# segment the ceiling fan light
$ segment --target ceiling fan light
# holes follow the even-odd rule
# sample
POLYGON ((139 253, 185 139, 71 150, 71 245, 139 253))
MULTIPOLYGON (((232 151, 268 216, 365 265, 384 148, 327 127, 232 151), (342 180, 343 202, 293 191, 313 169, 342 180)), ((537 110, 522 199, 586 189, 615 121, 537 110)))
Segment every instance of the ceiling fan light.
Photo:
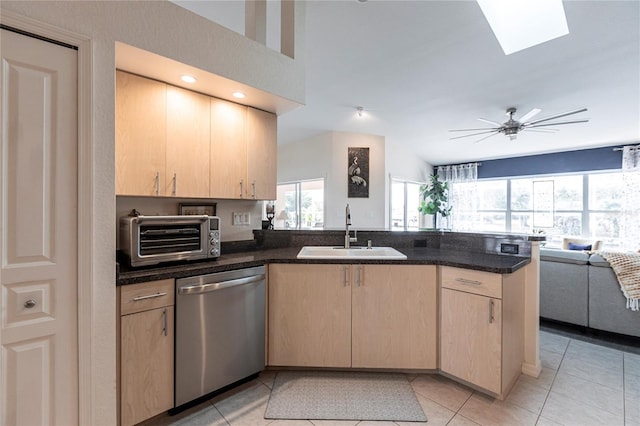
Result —
POLYGON ((476 0, 503 50, 506 55, 528 48, 565 35, 569 32, 562 0, 476 0))

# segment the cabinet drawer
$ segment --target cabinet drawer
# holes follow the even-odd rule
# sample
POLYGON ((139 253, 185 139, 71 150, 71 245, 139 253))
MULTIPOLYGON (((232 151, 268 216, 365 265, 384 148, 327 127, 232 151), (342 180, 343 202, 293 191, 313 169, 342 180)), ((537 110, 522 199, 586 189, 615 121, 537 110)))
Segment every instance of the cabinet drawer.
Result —
POLYGON ((441 283, 442 287, 500 299, 502 298, 502 275, 488 272, 448 267, 441 267, 441 283))
POLYGON ((174 305, 174 294, 175 290, 174 279, 167 279, 165 280, 152 281, 144 283, 122 286, 120 294, 120 315, 125 315, 165 306, 170 306, 174 305))

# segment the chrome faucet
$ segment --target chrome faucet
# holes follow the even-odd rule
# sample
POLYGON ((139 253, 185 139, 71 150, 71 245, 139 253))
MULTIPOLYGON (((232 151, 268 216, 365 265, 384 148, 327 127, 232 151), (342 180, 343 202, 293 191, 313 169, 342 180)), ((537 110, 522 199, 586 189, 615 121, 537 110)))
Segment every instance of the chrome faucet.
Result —
POLYGON ((350 243, 353 242, 357 242, 357 232, 358 231, 354 230, 354 237, 350 237, 349 226, 351 225, 350 208, 348 203, 346 206, 345 234, 345 238, 344 247, 346 249, 350 248, 350 243))

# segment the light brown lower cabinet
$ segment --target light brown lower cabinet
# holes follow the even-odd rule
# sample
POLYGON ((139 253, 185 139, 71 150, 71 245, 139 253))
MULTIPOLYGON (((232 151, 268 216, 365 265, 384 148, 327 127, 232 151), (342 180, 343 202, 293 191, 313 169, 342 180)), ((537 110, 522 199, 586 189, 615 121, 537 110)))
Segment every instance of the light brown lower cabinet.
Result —
POLYGON ((269 279, 268 364, 274 366, 433 369, 437 368, 437 275, 435 266, 413 265, 344 265, 274 264, 269 266, 269 279))
POLYGON ((133 425, 173 408, 174 393, 174 279, 125 286, 120 288, 120 425, 125 426, 133 425))
POLYGON ((490 392, 502 399, 508 392, 520 375, 524 348, 523 336, 524 328, 524 279, 522 270, 512 274, 503 275, 448 267, 442 267, 441 272, 442 286, 440 304, 441 319, 440 326, 440 368, 442 372, 490 392))

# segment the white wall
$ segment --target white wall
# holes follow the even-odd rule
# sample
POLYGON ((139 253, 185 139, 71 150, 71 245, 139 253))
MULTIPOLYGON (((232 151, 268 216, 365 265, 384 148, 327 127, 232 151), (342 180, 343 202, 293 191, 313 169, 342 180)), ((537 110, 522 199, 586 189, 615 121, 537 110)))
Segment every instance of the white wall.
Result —
POLYGON ((341 132, 328 132, 302 141, 278 146, 278 182, 283 183, 310 179, 325 178, 325 229, 343 229, 345 225, 345 204, 350 204, 353 229, 387 229, 389 221, 389 176, 424 182, 432 172, 433 167, 400 145, 391 145, 381 136, 341 132), (347 151, 348 147, 370 147, 370 189, 369 198, 347 198, 347 151))
POLYGON ((91 140, 81 140, 80 143, 90 143, 93 155, 89 169, 93 171, 93 181, 90 191, 94 213, 90 229, 82 230, 93 234, 92 261, 92 281, 79 283, 92 289, 86 292, 91 295, 91 354, 89 383, 91 395, 83 395, 83 401, 90 401, 91 407, 83 407, 84 412, 91 420, 85 423, 95 425, 116 425, 116 373, 115 369, 116 341, 116 304, 115 267, 116 231, 114 219, 116 212, 114 154, 115 104, 115 42, 119 41, 300 103, 304 103, 305 82, 304 77, 304 2, 296 3, 296 51, 294 60, 209 21, 169 2, 159 1, 13 1, 3 0, 0 5, 3 17, 9 10, 20 17, 35 21, 38 27, 50 26, 72 32, 90 40, 93 60, 88 79, 91 83, 90 90, 80 87, 80 92, 91 94, 91 123, 81 123, 91 129, 91 140))

